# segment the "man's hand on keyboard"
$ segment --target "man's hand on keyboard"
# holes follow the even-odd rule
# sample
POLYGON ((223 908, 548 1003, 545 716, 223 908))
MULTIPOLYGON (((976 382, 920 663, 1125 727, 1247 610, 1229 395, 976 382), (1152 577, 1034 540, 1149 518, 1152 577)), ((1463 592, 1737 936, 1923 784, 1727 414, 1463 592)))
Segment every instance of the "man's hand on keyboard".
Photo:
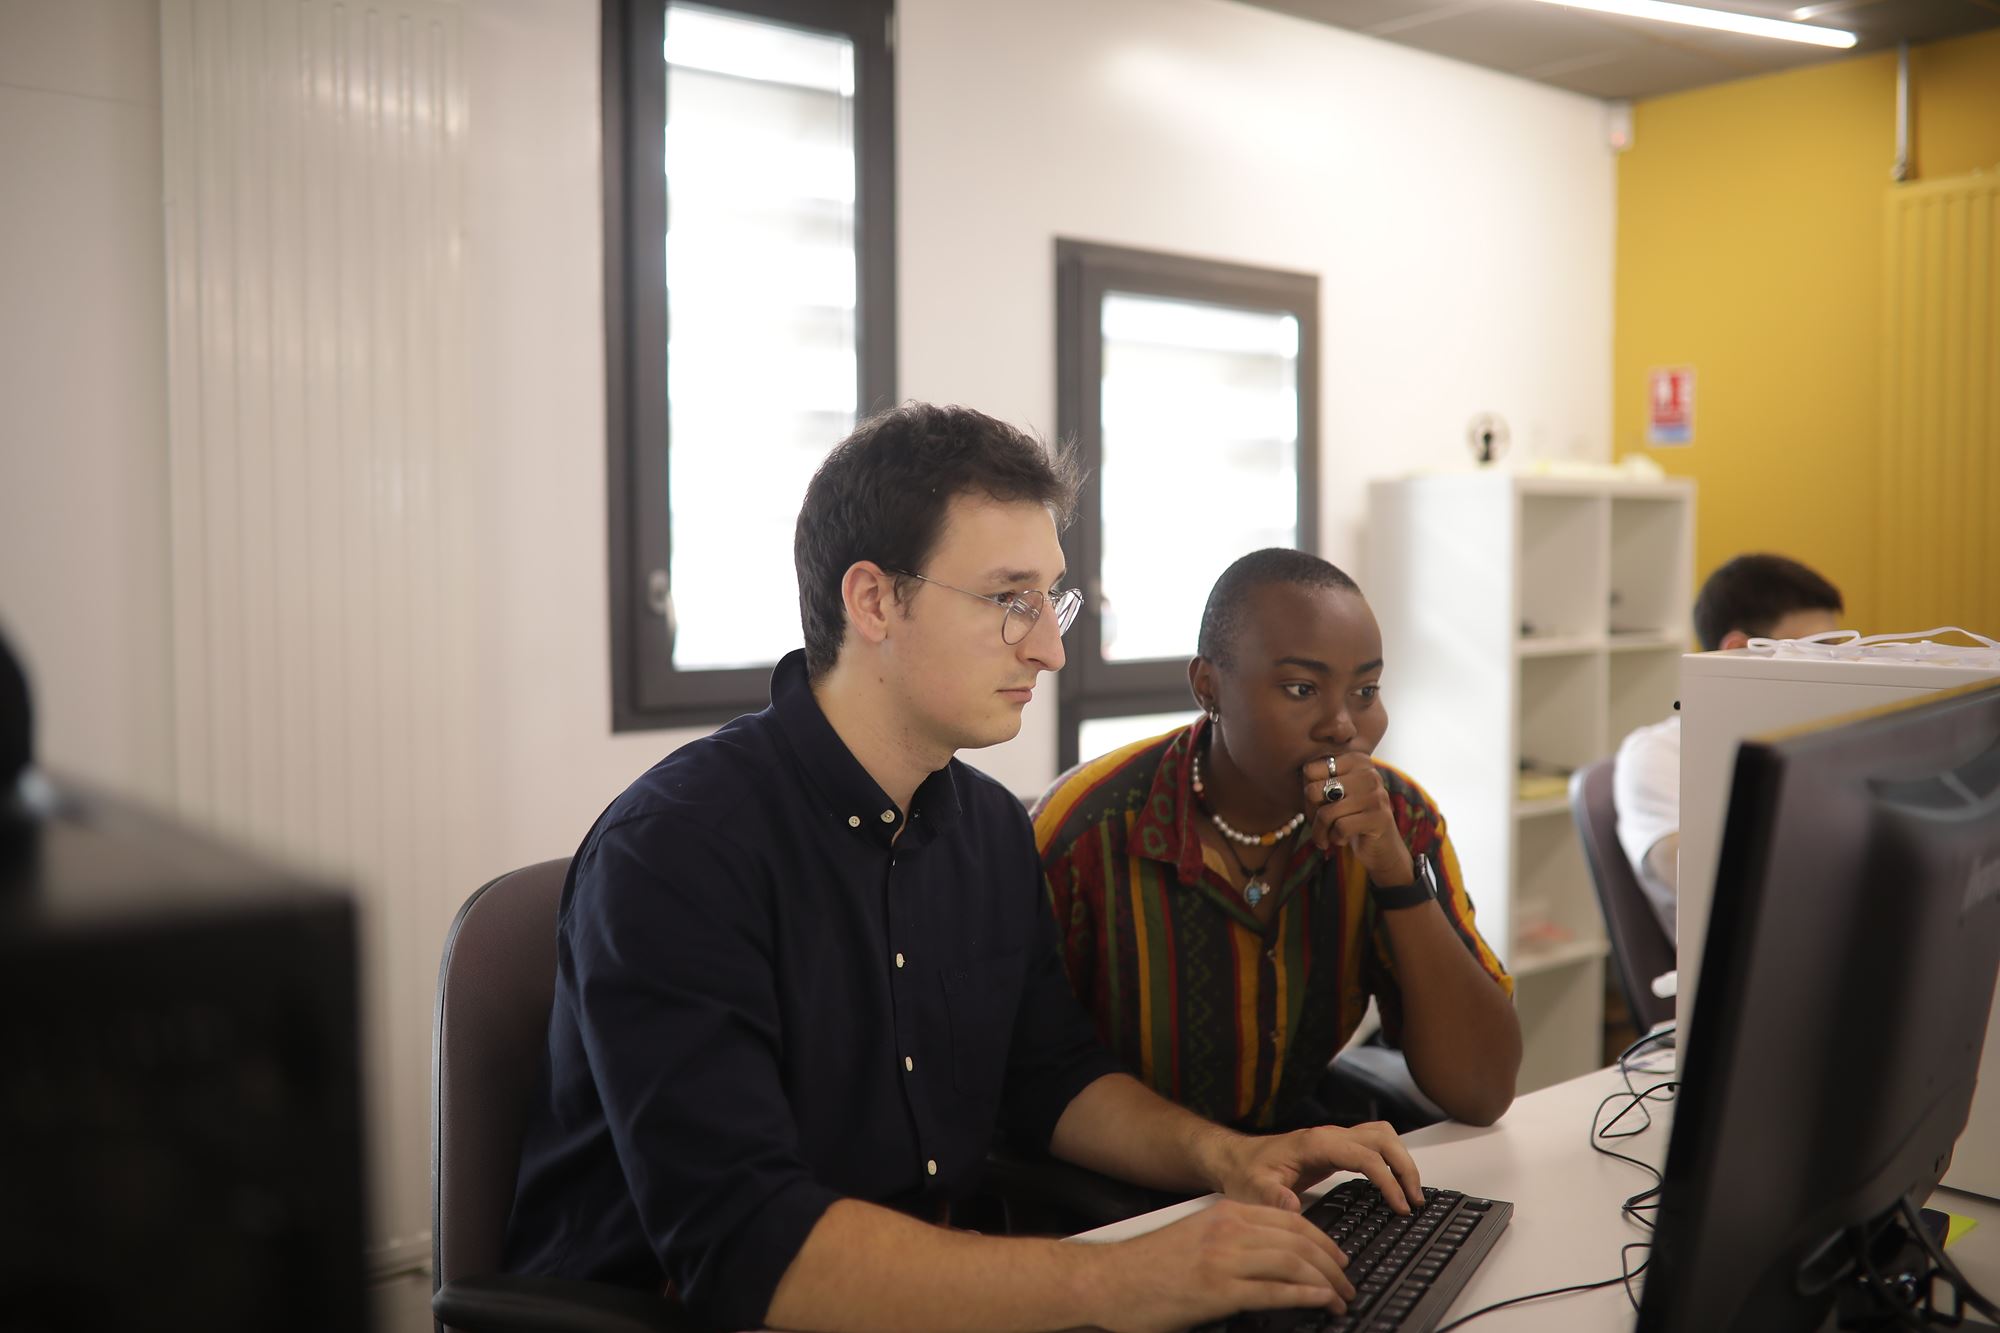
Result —
POLYGON ((1390 1125, 1380 1121, 1349 1127, 1325 1126, 1279 1135, 1239 1138, 1229 1142, 1218 1185, 1228 1197, 1297 1212, 1301 1211, 1299 1192, 1339 1170, 1356 1171, 1372 1182, 1396 1212, 1409 1212, 1408 1199, 1421 1199, 1421 1181, 1415 1164, 1390 1125))
POLYGON ((1129 1333, 1179 1329, 1242 1311, 1321 1306, 1343 1314, 1356 1291, 1344 1272, 1348 1257, 1317 1227, 1294 1211, 1223 1200, 1194 1215, 1134 1239, 1105 1246, 1092 1260, 1101 1265, 1086 1287, 1101 1306, 1091 1312, 1092 1326, 1129 1333))

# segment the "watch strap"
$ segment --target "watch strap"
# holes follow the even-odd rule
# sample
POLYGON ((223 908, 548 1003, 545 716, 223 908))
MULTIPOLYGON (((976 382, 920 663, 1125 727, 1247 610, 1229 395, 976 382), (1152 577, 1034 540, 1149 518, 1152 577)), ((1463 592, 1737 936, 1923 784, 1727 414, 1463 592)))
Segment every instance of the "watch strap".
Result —
POLYGON ((1370 897, 1380 910, 1398 910, 1420 906, 1435 899, 1436 895, 1435 873, 1426 857, 1415 857, 1413 861, 1414 879, 1409 885, 1390 887, 1379 886, 1370 881, 1370 897))

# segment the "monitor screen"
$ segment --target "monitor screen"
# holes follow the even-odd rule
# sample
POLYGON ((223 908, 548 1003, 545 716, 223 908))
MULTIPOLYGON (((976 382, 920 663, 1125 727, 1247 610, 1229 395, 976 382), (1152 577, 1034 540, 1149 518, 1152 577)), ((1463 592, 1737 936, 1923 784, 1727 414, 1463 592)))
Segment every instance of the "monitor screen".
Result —
POLYGON ((2000 954, 2000 685, 1984 684, 1745 743, 1738 756, 1646 1286, 1638 1327, 1642 1332, 1818 1329, 1857 1270, 1856 1236, 1878 1230, 1907 1195, 1920 1202, 1941 1176, 1969 1111, 2000 954))

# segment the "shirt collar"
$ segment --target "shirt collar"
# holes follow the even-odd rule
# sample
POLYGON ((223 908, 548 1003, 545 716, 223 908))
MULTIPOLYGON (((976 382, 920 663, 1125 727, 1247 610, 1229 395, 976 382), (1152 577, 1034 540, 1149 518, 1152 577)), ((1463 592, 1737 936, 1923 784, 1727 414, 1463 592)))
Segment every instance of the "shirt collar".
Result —
POLYGON ((1208 725, 1206 717, 1200 717, 1173 738, 1163 751, 1141 814, 1133 826, 1133 843, 1143 857, 1173 865, 1180 883, 1190 885, 1200 883, 1203 871, 1203 848, 1194 822, 1199 813, 1192 796, 1191 763, 1208 725))
MULTIPOLYGON (((848 827, 866 832, 886 843, 904 822, 904 816, 844 742, 823 713, 811 690, 803 650, 794 650, 777 663, 771 678, 771 710, 808 784, 825 810, 848 827)), ((923 780, 913 797, 911 817, 938 830, 961 813, 959 762, 955 759, 923 780)))

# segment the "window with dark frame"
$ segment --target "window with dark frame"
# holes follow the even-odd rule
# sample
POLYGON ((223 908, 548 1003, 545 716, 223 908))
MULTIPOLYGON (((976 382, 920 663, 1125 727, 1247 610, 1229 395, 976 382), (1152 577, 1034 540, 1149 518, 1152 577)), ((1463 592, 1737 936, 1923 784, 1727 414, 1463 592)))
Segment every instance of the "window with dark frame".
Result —
POLYGON ((603 54, 609 553, 614 731, 716 723, 766 704, 771 664, 801 641, 791 532, 810 473, 859 418, 895 402, 892 6, 889 0, 603 0, 603 54))
POLYGON ((1317 551, 1318 277, 1062 239, 1056 241, 1058 433, 1075 444, 1086 476, 1077 514, 1064 540, 1072 583, 1087 590, 1085 609, 1066 640, 1067 664, 1058 676, 1059 766, 1063 770, 1120 744, 1170 729, 1196 714, 1186 677, 1209 587, 1231 560, 1267 545, 1317 551))

